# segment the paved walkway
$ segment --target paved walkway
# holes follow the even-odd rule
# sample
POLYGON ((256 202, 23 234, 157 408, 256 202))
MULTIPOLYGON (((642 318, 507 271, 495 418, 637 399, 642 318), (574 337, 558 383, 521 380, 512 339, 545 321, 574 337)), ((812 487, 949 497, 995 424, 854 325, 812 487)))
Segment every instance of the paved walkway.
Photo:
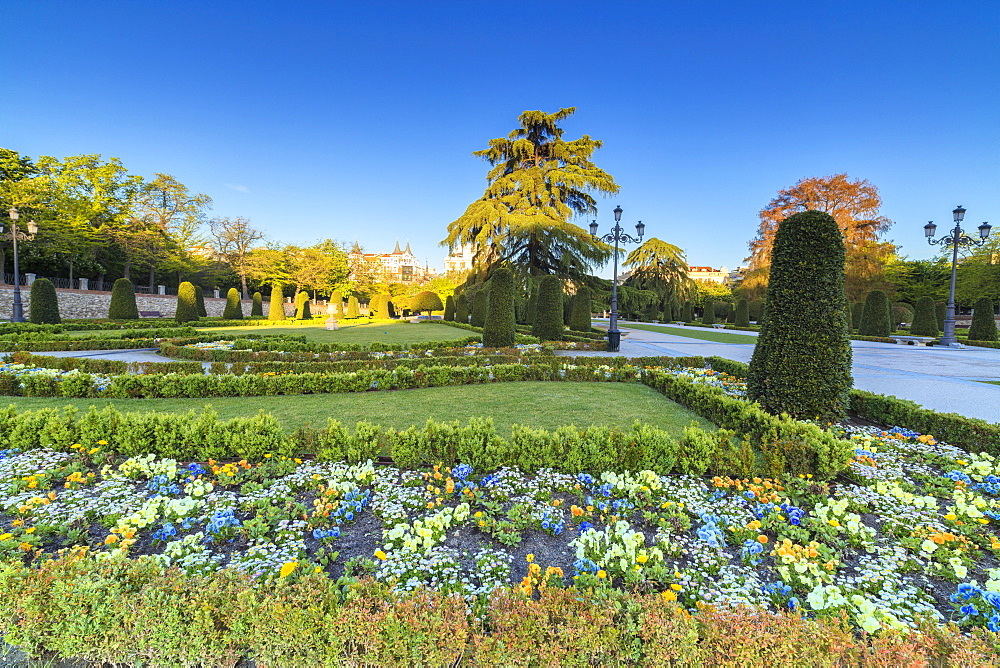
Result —
MULTIPOLYGON (((959 350, 936 347, 921 347, 852 340, 854 381, 857 388, 907 399, 940 412, 950 412, 1000 423, 1000 386, 976 381, 1000 381, 1000 349, 969 347, 959 350)), ((670 334, 629 328, 627 322, 619 322, 620 329, 628 334, 622 339, 620 353, 565 351, 570 354, 607 356, 622 355, 630 357, 659 355, 678 356, 719 356, 748 363, 755 345, 747 343, 730 344, 710 342, 670 334)), ((701 331, 715 331, 663 324, 664 330, 674 328, 701 331)), ((756 332, 726 332, 756 336, 756 332)))

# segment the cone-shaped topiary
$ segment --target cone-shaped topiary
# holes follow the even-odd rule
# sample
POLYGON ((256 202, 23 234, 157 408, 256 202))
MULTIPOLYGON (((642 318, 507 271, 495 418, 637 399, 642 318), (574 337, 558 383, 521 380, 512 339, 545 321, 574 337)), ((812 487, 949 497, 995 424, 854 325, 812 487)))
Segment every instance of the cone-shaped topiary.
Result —
POLYGON ((335 291, 332 295, 330 299, 331 304, 333 304, 334 308, 333 316, 336 318, 343 318, 345 314, 343 302, 344 302, 343 296, 340 291, 335 291))
POLYGON ((978 300, 975 305, 973 317, 968 336, 969 340, 978 341, 998 341, 998 334, 994 314, 994 304, 991 299, 984 297, 978 300))
POLYGON ((243 319, 242 305, 239 291, 235 288, 230 288, 227 293, 227 299, 222 319, 229 320, 243 319))
POLYGON ((562 282, 558 277, 550 275, 542 277, 539 282, 535 321, 532 328, 532 335, 537 337, 544 341, 552 341, 561 340, 563 336, 562 313, 562 282))
POLYGON ((682 315, 681 319, 685 322, 694 322, 694 310, 692 302, 689 300, 684 303, 682 311, 682 315))
POLYGON ((310 301, 308 292, 304 291, 298 291, 295 296, 295 300, 296 310, 295 319, 300 320, 309 320, 312 318, 311 313, 310 301))
POLYGON ((438 294, 431 291, 424 291, 416 294, 412 299, 410 305, 410 309, 415 312, 425 312, 429 313, 435 311, 442 311, 444 307, 438 294))
POLYGON ((252 299, 252 303, 250 317, 262 317, 263 313, 262 296, 260 292, 254 292, 252 299))
POLYGON ((737 302, 734 317, 734 325, 738 327, 749 327, 750 318, 749 317, 749 303, 747 299, 741 299, 737 302))
POLYGON ((748 369, 747 395, 773 414, 787 413, 795 417, 811 419, 838 419, 845 414, 852 385, 851 370, 852 354, 848 330, 844 272, 845 253, 842 235, 835 219, 826 213, 812 210, 795 214, 780 223, 774 239, 763 325, 748 369))
POLYGON ((268 321, 278 321, 285 320, 285 315, 283 301, 284 298, 282 286, 276 282, 272 287, 268 312, 268 321))
POLYGON ((470 316, 470 324, 477 327, 484 327, 488 308, 488 289, 485 287, 476 292, 473 297, 472 308, 470 316))
POLYGON ((199 285, 195 285, 196 295, 196 304, 199 317, 207 317, 207 310, 204 299, 204 293, 203 288, 199 285))
POLYGON ((455 317, 455 301, 453 295, 448 295, 445 301, 444 314, 443 319, 446 321, 454 321, 455 317))
POLYGON ((459 294, 456 299, 455 322, 466 324, 469 322, 469 311, 468 300, 465 294, 459 294))
POLYGON ((866 297, 859 334, 860 336, 888 337, 894 328, 892 324, 892 315, 889 301, 886 293, 880 290, 873 290, 866 297))
POLYGON ((715 302, 710 300, 711 301, 706 302, 703 311, 702 324, 710 325, 716 323, 715 302))
POLYGON ((179 323, 194 321, 199 320, 196 301, 196 293, 195 286, 186 280, 179 285, 176 305, 175 320, 179 323))
POLYGON ((389 294, 382 294, 374 296, 369 305, 369 317, 380 319, 387 319, 391 317, 390 311, 391 303, 389 294))
POLYGON ((386 297, 385 307, 386 311, 386 318, 396 318, 397 316, 394 303, 391 296, 387 294, 386 297))
POLYGON ((346 313, 346 318, 357 318, 361 316, 358 299, 355 295, 351 295, 348 300, 348 305, 346 313))
POLYGON ((30 308, 29 321, 33 323, 44 324, 60 324, 61 320, 58 304, 58 299, 54 284, 50 280, 43 278, 38 278, 31 285, 29 308, 30 308))
POLYGON ((851 310, 851 325, 853 331, 859 331, 863 317, 864 307, 865 306, 864 302, 857 302, 852 305, 851 310))
POLYGON ((591 318, 591 294, 589 288, 584 285, 579 288, 575 296, 573 313, 570 325, 571 330, 583 332, 590 332, 592 327, 591 318))
POLYGON ((139 315, 133 285, 127 278, 121 278, 116 280, 113 286, 111 298, 109 306, 108 318, 113 320, 126 319, 138 319, 139 315))
POLYGON ((935 313, 935 304, 933 298, 926 296, 921 298, 916 302, 914 315, 912 325, 910 329, 910 334, 916 336, 932 336, 937 337, 940 333, 935 313))
POLYGON ((502 267, 495 270, 490 279, 490 288, 488 292, 488 300, 487 313, 482 336, 483 346, 492 348, 509 347, 515 345, 514 292, 514 279, 510 268, 502 267))

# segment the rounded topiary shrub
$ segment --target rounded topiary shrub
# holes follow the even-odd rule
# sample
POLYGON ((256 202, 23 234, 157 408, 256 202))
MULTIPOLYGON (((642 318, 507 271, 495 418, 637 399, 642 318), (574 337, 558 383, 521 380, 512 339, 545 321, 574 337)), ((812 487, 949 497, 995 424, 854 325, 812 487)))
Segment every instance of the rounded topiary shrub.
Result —
POLYGON ((339 291, 335 291, 330 298, 330 302, 334 307, 334 311, 332 315, 336 318, 343 318, 345 314, 344 309, 344 301, 342 293, 339 291))
POLYGON ((892 318, 890 304, 886 293, 880 290, 873 290, 866 297, 859 334, 860 336, 888 337, 894 328, 892 324, 892 318))
POLYGON ((283 301, 283 290, 281 285, 276 283, 272 285, 268 314, 268 320, 273 321, 278 321, 285 320, 285 315, 283 301))
POLYGON ((448 295, 445 301, 444 314, 443 319, 446 321, 455 321, 455 301, 453 295, 448 295))
POLYGON ((227 299, 222 319, 229 320, 243 319, 242 305, 239 291, 235 288, 230 288, 227 293, 227 299))
POLYGON ((33 282, 30 290, 29 315, 29 322, 43 324, 60 324, 61 320, 58 304, 58 299, 54 284, 49 279, 39 278, 33 282))
POLYGON ((262 296, 260 292, 253 293, 250 317, 263 317, 263 309, 262 296))
POLYGON ((703 310, 702 324, 710 325, 716 323, 715 302, 713 301, 709 301, 705 303, 703 310))
POLYGON ((514 346, 515 342, 514 291, 514 279, 510 268, 502 267, 494 271, 490 279, 490 288, 488 292, 488 304, 482 339, 484 347, 497 348, 514 346))
POLYGON ((543 341, 552 341, 561 340, 563 336, 562 297, 562 282, 557 276, 543 276, 539 282, 535 321, 532 328, 532 336, 538 337, 543 341))
POLYGON ((749 310, 749 303, 747 299, 740 299, 737 303, 733 320, 733 324, 738 327, 749 327, 750 323, 749 310))
POLYGON ((355 295, 351 295, 348 300, 348 305, 346 313, 346 318, 350 319, 353 318, 357 318, 361 316, 358 299, 355 295))
POLYGON ((969 340, 978 341, 998 341, 998 333, 994 313, 994 304, 992 300, 984 297, 979 299, 975 304, 973 317, 968 336, 969 340))
POLYGON ((186 281, 179 285, 174 319, 179 323, 194 321, 198 320, 199 316, 197 311, 196 294, 195 286, 190 282, 186 281))
POLYGON ((900 325, 906 324, 911 327, 915 313, 914 307, 904 302, 894 302, 891 307, 893 330, 898 329, 900 325))
POLYGON ((933 298, 926 296, 921 298, 916 302, 914 315, 912 325, 910 329, 910 334, 916 336, 931 336, 938 337, 940 332, 935 312, 935 304, 933 298))
POLYGON ((570 329, 575 331, 586 332, 590 332, 592 327, 591 318, 591 296, 590 289, 586 286, 581 286, 576 293, 573 305, 573 312, 570 324, 570 329))
POLYGON ((838 419, 845 414, 852 385, 851 370, 852 354, 848 330, 844 272, 845 252, 841 232, 834 218, 823 212, 807 211, 792 215, 780 223, 774 239, 767 297, 762 326, 748 370, 747 395, 773 414, 787 413, 795 417, 811 419, 838 419))
POLYGON ((413 312, 425 312, 429 313, 435 311, 442 311, 444 307, 438 294, 431 291, 424 291, 418 293, 411 299, 410 308, 413 312))
POLYGON ((196 297, 196 304, 199 317, 207 317, 207 309, 205 304, 203 288, 199 285, 195 285, 196 297))
POLYGON ((455 316, 454 320, 459 323, 468 324, 469 320, 469 312, 468 299, 464 293, 458 295, 456 299, 455 316))
POLYGON ((113 286, 109 307, 108 318, 113 320, 126 319, 138 319, 139 315, 133 286, 129 279, 121 278, 116 280, 113 286))

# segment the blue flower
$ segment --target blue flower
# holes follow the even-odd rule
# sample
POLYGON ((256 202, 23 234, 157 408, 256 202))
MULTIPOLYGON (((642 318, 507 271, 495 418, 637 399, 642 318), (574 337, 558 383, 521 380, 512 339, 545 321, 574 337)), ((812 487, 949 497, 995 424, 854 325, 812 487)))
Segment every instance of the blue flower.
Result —
POLYGON ((788 608, 791 610, 797 610, 799 603, 798 597, 791 597, 788 602, 788 608))
POLYGON ((970 604, 966 604, 960 608, 960 612, 966 615, 975 615, 977 612, 976 608, 970 604))

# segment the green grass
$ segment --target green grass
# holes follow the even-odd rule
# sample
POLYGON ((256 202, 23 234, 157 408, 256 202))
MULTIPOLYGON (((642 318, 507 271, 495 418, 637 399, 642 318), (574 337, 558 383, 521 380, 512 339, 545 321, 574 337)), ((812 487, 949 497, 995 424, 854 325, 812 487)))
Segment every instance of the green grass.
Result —
POLYGON ((626 323, 619 327, 630 329, 637 329, 708 341, 723 343, 734 343, 755 344, 758 337, 713 330, 692 329, 677 327, 668 327, 646 324, 626 323))
POLYGON ((979 382, 989 384, 1000 385, 1000 381, 977 381, 979 382))
POLYGON ((391 322, 356 324, 345 324, 341 320, 339 329, 335 331, 326 330, 320 320, 316 325, 280 326, 199 328, 199 331, 212 334, 269 335, 283 334, 296 335, 305 335, 308 341, 320 343, 352 343, 365 344, 373 342, 394 343, 416 343, 428 341, 439 341, 460 340, 476 334, 473 332, 445 325, 424 325, 406 322, 391 322))
POLYGON ((73 405, 84 411, 91 405, 99 407, 114 405, 121 411, 151 411, 182 412, 201 409, 209 403, 222 419, 250 415, 262 409, 273 414, 289 432, 307 423, 322 427, 330 416, 352 427, 357 421, 364 420, 399 429, 424 424, 428 418, 438 421, 460 420, 464 423, 474 416, 492 417, 500 433, 505 434, 513 423, 549 429, 572 424, 583 426, 602 424, 627 427, 637 420, 677 433, 692 422, 707 430, 716 430, 715 425, 639 383, 605 383, 532 381, 378 392, 234 398, 188 399, 71 399, 12 397, 0 398, 0 405, 13 404, 20 410, 73 405))

